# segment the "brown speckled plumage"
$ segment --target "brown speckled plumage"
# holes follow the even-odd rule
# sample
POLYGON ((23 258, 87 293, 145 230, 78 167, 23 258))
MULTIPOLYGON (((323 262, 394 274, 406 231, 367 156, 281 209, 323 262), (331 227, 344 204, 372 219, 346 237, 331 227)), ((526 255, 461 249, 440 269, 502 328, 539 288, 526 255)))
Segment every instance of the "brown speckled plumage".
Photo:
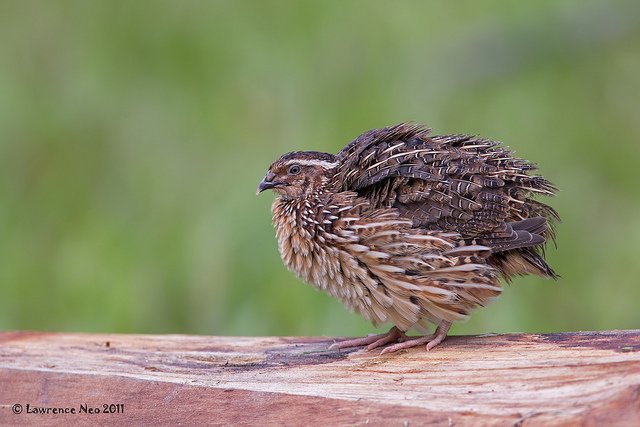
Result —
POLYGON ((502 292, 498 278, 531 273, 554 278, 558 277, 543 259, 543 244, 554 235, 551 223, 560 218, 552 208, 534 199, 535 195, 554 195, 555 187, 543 178, 532 174, 536 167, 532 163, 515 157, 497 142, 465 135, 429 136, 429 129, 413 124, 400 125, 366 132, 335 155, 310 151, 288 153, 273 163, 257 190, 273 189, 278 195, 273 205, 273 218, 283 262, 299 277, 334 296, 375 324, 389 322, 396 325, 386 334, 338 343, 336 347, 367 345, 373 348, 395 341, 401 342, 386 348, 385 352, 427 343, 428 350, 443 340, 452 322, 465 319, 474 307, 483 306, 502 292), (434 335, 411 340, 403 333, 413 327, 425 330, 427 320, 439 326, 434 335))

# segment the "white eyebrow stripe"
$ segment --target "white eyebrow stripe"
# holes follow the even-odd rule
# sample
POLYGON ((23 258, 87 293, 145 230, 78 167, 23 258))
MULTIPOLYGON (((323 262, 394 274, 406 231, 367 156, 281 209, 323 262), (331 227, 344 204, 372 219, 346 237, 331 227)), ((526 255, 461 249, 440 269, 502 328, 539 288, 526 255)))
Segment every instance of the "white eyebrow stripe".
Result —
POLYGON ((282 163, 285 165, 294 164, 306 166, 319 166, 328 169, 334 168, 338 166, 339 162, 331 162, 323 160, 303 159, 291 159, 282 163))

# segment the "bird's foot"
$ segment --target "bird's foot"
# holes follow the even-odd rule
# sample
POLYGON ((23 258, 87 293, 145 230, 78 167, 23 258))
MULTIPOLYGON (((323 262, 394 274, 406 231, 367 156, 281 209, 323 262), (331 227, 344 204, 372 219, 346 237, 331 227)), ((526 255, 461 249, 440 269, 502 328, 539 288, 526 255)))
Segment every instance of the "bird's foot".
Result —
POLYGON ((367 346, 367 350, 371 350, 379 347, 391 342, 401 341, 407 338, 405 334, 396 327, 392 327, 387 333, 379 334, 373 334, 366 337, 348 340, 335 343, 329 347, 329 350, 349 348, 354 347, 367 346))
POLYGON ((426 344, 426 350, 429 351, 439 344, 445 339, 452 324, 451 322, 442 321, 433 335, 430 335, 407 340, 393 345, 386 348, 381 351, 381 354, 392 353, 404 349, 406 349, 421 345, 426 344))

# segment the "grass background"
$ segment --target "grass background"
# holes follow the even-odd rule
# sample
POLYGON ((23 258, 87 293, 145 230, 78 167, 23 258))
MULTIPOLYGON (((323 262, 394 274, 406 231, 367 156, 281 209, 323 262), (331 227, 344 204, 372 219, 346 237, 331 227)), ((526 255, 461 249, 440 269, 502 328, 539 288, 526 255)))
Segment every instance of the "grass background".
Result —
POLYGON ((552 203, 564 219, 558 230, 558 250, 549 249, 550 262, 563 277, 558 283, 530 277, 516 280, 496 303, 454 328, 454 333, 638 328, 640 324, 640 194, 637 174, 640 161, 640 4, 636 1, 399 1, 228 1, 193 1, 4 1, 0 6, 0 329, 240 335, 355 335, 373 331, 370 325, 329 297, 297 281, 280 262, 270 218, 271 195, 254 196, 255 188, 271 161, 287 150, 313 149, 334 152, 363 131, 408 120, 429 124, 436 133, 473 133, 503 141, 522 156, 541 164, 541 172, 563 190, 552 203))

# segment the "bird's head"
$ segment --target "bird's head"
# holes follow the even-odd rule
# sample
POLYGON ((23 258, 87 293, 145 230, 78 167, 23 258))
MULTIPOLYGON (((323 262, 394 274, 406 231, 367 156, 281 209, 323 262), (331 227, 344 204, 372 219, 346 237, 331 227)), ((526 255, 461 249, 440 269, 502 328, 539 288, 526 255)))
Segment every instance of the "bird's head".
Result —
POLYGON ((293 152, 283 155, 270 166, 265 176, 258 186, 256 194, 268 189, 272 189, 283 198, 290 199, 302 198, 317 192, 327 185, 337 169, 338 163, 334 155, 310 151, 293 152))

